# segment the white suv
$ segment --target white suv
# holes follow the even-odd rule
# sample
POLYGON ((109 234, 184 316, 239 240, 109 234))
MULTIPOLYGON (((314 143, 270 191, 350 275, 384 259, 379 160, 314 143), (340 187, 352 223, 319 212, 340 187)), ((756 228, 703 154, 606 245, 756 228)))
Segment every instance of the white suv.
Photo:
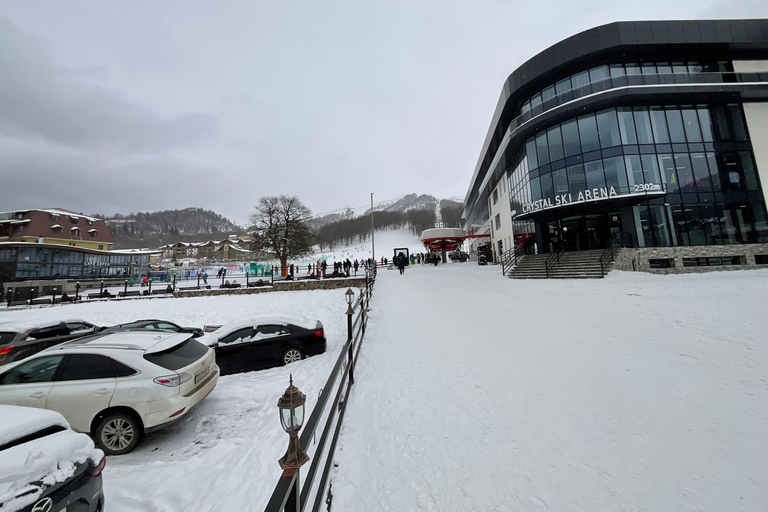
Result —
POLYGON ((142 331, 132 331, 90 336, 50 348, 22 361, 0 368, 0 404, 28 406, 53 410, 62 413, 74 430, 91 434, 100 448, 110 455, 124 454, 134 449, 145 433, 161 428, 180 418, 210 393, 218 381, 219 371, 213 350, 193 339, 191 334, 142 331))

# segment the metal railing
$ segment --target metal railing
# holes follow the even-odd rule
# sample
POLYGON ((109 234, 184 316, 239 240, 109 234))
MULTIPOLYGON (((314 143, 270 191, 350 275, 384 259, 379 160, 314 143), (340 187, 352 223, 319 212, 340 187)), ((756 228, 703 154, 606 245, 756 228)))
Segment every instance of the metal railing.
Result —
POLYGON ((614 261, 613 241, 611 239, 608 243, 605 249, 601 255, 599 260, 600 264, 601 271, 601 275, 603 278, 606 274, 605 268, 607 267, 608 261, 614 261))
POLYGON ((559 265, 562 254, 565 252, 565 247, 563 243, 559 241, 557 250, 548 256, 545 262, 545 266, 546 278, 549 278, 550 267, 554 267, 555 265, 559 265))
POLYGON ((310 447, 310 441, 314 438, 322 417, 326 417, 322 432, 314 447, 310 467, 302 483, 299 471, 285 471, 280 478, 265 509, 265 512, 302 512, 310 501, 312 501, 312 511, 317 512, 324 503, 330 508, 332 498, 329 482, 330 472, 333 467, 333 459, 343 420, 350 391, 355 380, 354 371, 364 337, 368 320, 368 311, 377 269, 373 268, 366 275, 365 287, 360 296, 352 307, 352 311, 357 311, 347 317, 348 333, 347 340, 320 394, 300 437, 300 447, 306 452, 310 447), (319 477, 316 486, 314 480, 319 477))
POLYGON ((502 254, 500 258, 500 262, 502 267, 502 274, 506 275, 507 270, 516 267, 522 255, 529 254, 533 245, 530 240, 527 240, 523 242, 502 254))

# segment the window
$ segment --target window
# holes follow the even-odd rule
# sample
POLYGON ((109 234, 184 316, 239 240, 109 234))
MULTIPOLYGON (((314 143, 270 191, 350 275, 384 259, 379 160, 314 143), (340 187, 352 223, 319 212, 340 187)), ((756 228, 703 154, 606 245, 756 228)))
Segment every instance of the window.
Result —
POLYGON ((172 324, 164 322, 158 322, 156 326, 160 329, 167 329, 175 331, 179 332, 179 327, 172 324))
POLYGON ((101 250, 103 250, 104 246, 100 244, 99 246, 98 244, 98 249, 101 250))
POLYGON ((636 107, 633 112, 634 116, 637 139, 639 144, 653 144, 654 141, 652 136, 652 132, 648 110, 643 107, 636 107))
POLYGON ((563 142, 566 157, 576 155, 581 153, 581 147, 578 128, 576 119, 569 120, 561 125, 563 142))
POLYGON ((228 344, 237 342, 248 341, 253 337, 253 329, 249 327, 234 332, 222 338, 218 342, 221 344, 228 344))
POLYGON ((560 130, 560 126, 557 125, 547 130, 547 138, 549 150, 550 161, 556 161, 564 158, 564 154, 563 143, 560 130))
POLYGON ((257 327, 256 334, 257 338, 261 339, 265 339, 288 335, 290 334, 290 329, 285 325, 261 325, 257 327))
POLYGON ((133 375, 139 372, 136 370, 126 365, 115 360, 110 358, 111 363, 113 371, 115 377, 125 377, 133 375))
POLYGON ((597 112, 597 120, 600 145, 602 148, 606 148, 620 145, 621 141, 619 131, 619 127, 617 121, 616 113, 614 109, 597 112))
POLYGON ((497 188, 493 190, 493 202, 494 206, 497 202, 498 200, 498 188, 497 188))
POLYGON ((69 330, 64 323, 61 323, 56 325, 32 330, 28 335, 27 339, 36 339, 34 340, 49 338, 59 336, 65 336, 69 334, 69 330))
POLYGON ((744 261, 744 256, 725 256, 723 257, 711 257, 689 258, 683 258, 683 267, 710 266, 719 266, 742 265, 744 261))
POLYGON ((536 148, 539 166, 546 165, 549 161, 549 154, 547 142, 547 137, 545 131, 536 136, 535 140, 536 144, 536 148))
POLYGON ((669 128, 670 140, 673 143, 682 143, 686 142, 686 136, 682 116, 680 110, 674 109, 676 110, 667 110, 666 115, 669 128))
POLYGON ((568 167, 567 170, 569 185, 569 191, 575 198, 579 192, 583 192, 586 188, 586 178, 584 172, 584 168, 583 164, 579 164, 568 167))
POLYGON ((501 214, 497 214, 495 217, 496 230, 498 230, 501 228, 500 215, 501 214))
POLYGON ((605 179, 603 171, 602 160, 596 160, 585 164, 587 187, 587 189, 601 188, 605 187, 605 179))
POLYGON ((632 109, 628 107, 619 107, 617 110, 622 144, 627 145, 632 145, 637 144, 637 140, 632 113, 632 109))
POLYGON ((661 259, 649 259, 649 268, 674 268, 674 258, 663 258, 661 259))
POLYGON ((0 375, 0 384, 6 385, 11 384, 51 382, 58 367, 63 357, 62 355, 40 357, 23 363, 0 375))
POLYGON ((162 352, 147 354, 144 355, 144 359, 170 370, 176 370, 189 365, 203 357, 208 352, 208 347, 192 339, 189 339, 180 344, 162 352))
POLYGON ((620 157, 607 158, 603 160, 606 183, 608 187, 614 186, 619 194, 626 193, 628 187, 623 157, 619 156, 620 157))
POLYGON ((600 148, 596 123, 594 115, 588 115, 578 118, 578 125, 581 142, 581 148, 583 153, 585 153, 596 150, 600 148))
POLYGON ((657 144, 666 144, 670 142, 665 115, 662 107, 650 107, 650 115, 651 123, 654 139, 657 144))
POLYGON ((68 356, 63 369, 57 381, 86 380, 114 378, 114 375, 110 358, 102 355, 94 354, 73 354, 68 356))

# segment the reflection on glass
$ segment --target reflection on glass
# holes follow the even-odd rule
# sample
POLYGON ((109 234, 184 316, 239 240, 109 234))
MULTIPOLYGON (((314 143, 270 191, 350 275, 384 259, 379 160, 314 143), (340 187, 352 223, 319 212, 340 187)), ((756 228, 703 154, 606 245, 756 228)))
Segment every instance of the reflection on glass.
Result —
POLYGON ((623 156, 608 158, 603 160, 606 182, 607 187, 614 186, 621 195, 627 192, 627 182, 623 156))
POLYGON ((552 161, 556 161, 564 158, 564 152, 562 139, 559 125, 556 125, 548 130, 547 131, 547 138, 549 147, 550 159, 552 161))
POLYGON ((635 107, 633 110, 638 143, 641 144, 653 144, 654 141, 652 135, 652 131, 648 111, 646 107, 635 107))
POLYGON ((596 122, 593 114, 583 116, 578 118, 578 124, 581 141, 582 152, 585 153, 596 150, 600 148, 596 122))
POLYGON ((682 143, 686 142, 686 137, 684 127, 680 110, 666 110, 668 124, 670 135, 670 141, 673 143, 682 143))
POLYGON ((634 185, 639 185, 645 182, 640 156, 638 155, 625 155, 624 157, 630 189, 630 193, 634 191, 634 185))
POLYGON ((713 142, 713 129, 712 122, 709 110, 706 108, 698 108, 697 111, 702 132, 702 137, 704 142, 713 142))
POLYGON ((666 144, 670 142, 667 127, 665 115, 662 107, 657 106, 655 107, 650 107, 650 115, 652 128, 655 142, 658 144, 666 144))
POLYGON ((698 115, 697 111, 693 109, 682 109, 682 117, 687 141, 690 143, 693 142, 702 142, 702 136, 700 128, 699 129, 698 115))
POLYGON ((569 185, 569 191, 575 198, 579 192, 583 192, 586 188, 586 180, 583 163, 572 166, 568 166, 567 170, 569 185))
POLYGON ((602 148, 606 148, 620 145, 621 141, 615 109, 609 109, 596 113, 600 145, 602 148))
POLYGON ((700 191, 711 191, 712 189, 706 155, 703 153, 693 153, 690 154, 694 179, 700 191))
POLYGON ((605 187, 605 179, 603 171, 603 166, 601 160, 585 163, 586 179, 588 189, 601 188, 605 187))
POLYGON ((566 156, 573 156, 581 153, 581 147, 576 119, 573 119, 561 124, 563 142, 566 156))
POLYGON ((657 160, 655 155, 642 155, 641 158, 644 179, 644 183, 660 183, 660 179, 658 165, 657 160))
POLYGON ((535 139, 537 156, 539 166, 543 166, 549 163, 549 156, 547 142, 546 132, 541 132, 543 133, 538 134, 535 139))
POLYGON ((561 169, 552 172, 552 176, 555 193, 559 195, 563 194, 567 194, 569 192, 567 175, 566 173, 566 169, 561 169))
POLYGON ((618 107, 617 112, 622 144, 628 145, 631 144, 637 144, 637 139, 635 131, 632 110, 630 107, 618 107))

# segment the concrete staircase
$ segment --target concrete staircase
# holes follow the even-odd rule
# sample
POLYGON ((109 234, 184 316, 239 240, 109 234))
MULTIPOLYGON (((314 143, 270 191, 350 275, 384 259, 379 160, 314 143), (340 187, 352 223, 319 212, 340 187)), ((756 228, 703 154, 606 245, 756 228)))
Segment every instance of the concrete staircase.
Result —
MULTIPOLYGON (((603 249, 571 252, 562 253, 559 264, 554 260, 550 262, 549 278, 602 278, 600 263, 600 258, 603 253, 603 249)), ((524 255, 516 267, 505 274, 512 279, 542 279, 547 278, 545 263, 550 254, 524 255)), ((612 269, 613 263, 610 259, 605 265, 606 274, 612 269)), ((614 249, 614 257, 617 257, 618 249, 614 249)))

